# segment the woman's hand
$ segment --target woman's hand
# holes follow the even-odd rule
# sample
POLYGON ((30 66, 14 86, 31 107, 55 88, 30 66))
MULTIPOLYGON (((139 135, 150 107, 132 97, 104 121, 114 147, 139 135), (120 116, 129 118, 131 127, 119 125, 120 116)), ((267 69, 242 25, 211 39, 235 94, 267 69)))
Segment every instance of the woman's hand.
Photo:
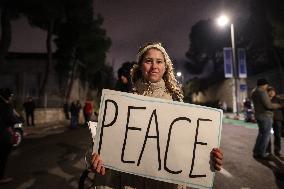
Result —
POLYGON ((213 148, 211 152, 211 159, 213 163, 213 165, 215 169, 215 170, 220 171, 222 166, 223 155, 222 151, 218 148, 213 148))
POLYGON ((98 173, 102 175, 106 174, 105 173, 105 167, 103 166, 103 162, 99 154, 94 153, 92 157, 92 164, 91 166, 92 170, 93 170, 98 173))

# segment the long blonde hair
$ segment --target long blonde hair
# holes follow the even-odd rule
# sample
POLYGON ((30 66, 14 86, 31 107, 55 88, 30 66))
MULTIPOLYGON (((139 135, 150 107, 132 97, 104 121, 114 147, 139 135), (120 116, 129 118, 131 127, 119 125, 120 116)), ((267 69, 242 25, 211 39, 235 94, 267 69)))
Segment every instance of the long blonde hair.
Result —
POLYGON ((133 86, 138 80, 143 78, 141 68, 143 58, 146 52, 151 49, 156 49, 162 52, 163 55, 165 60, 166 68, 165 72, 163 76, 163 79, 165 82, 166 87, 171 94, 174 100, 181 101, 182 101, 183 97, 182 91, 176 79, 174 74, 172 62, 166 51, 160 42, 152 42, 152 43, 148 43, 144 46, 139 49, 137 56, 137 64, 134 65, 131 71, 131 79, 133 86))

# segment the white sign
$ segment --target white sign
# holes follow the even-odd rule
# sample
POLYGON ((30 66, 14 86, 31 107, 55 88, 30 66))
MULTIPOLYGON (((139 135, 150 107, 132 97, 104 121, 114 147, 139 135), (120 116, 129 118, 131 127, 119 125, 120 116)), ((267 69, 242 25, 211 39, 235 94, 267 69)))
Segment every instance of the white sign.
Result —
POLYGON ((109 90, 103 90, 101 100, 96 139, 94 145, 94 152, 99 153, 103 159, 105 167, 112 169, 166 182, 186 185, 201 188, 212 188, 215 174, 210 163, 210 153, 213 147, 219 147, 221 135, 222 121, 222 110, 216 109, 178 102, 120 92, 109 90))

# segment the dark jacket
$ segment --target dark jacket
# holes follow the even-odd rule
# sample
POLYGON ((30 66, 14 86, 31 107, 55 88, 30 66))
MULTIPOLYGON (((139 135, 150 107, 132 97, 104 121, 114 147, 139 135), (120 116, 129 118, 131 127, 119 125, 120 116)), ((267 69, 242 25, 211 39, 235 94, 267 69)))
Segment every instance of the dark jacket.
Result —
POLYGON ((273 112, 272 110, 281 108, 281 105, 277 103, 272 103, 266 91, 264 91, 257 87, 253 91, 251 97, 252 100, 254 105, 255 115, 256 119, 258 119, 262 117, 262 116, 267 117, 273 117, 273 112))
POLYGON ((78 117, 80 112, 81 106, 81 105, 77 103, 75 104, 76 103, 71 103, 70 110, 71 116, 75 116, 78 117))
POLYGON ((23 106, 25 110, 27 113, 31 113, 34 112, 35 106, 35 102, 33 101, 28 101, 24 103, 23 106))
MULTIPOLYGON (((277 110, 273 110, 274 115, 273 119, 279 121, 283 121, 283 113, 281 109, 275 109, 277 110)), ((276 96, 274 96, 271 100, 272 103, 279 103, 279 104, 281 103, 281 99, 276 96)))
POLYGON ((3 142, 7 142, 11 139, 12 135, 11 136, 11 131, 15 123, 16 124, 18 121, 18 119, 14 113, 13 110, 12 106, 9 103, 5 102, 0 96, 0 141, 3 142))

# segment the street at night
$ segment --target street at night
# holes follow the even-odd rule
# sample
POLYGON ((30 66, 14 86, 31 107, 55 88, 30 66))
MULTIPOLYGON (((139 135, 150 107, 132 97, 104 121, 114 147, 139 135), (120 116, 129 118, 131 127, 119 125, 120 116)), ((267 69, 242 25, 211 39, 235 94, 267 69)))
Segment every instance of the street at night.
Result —
POLYGON ((191 188, 210 189, 284 189, 284 0, 278 0, 187 0, 141 1, 125 0, 121 1, 109 0, 0 0, 0 189, 83 189, 87 188, 106 189, 187 189, 191 188), (92 178, 84 177, 89 172, 92 178))
MULTIPOLYGON (((25 139, 23 144, 13 151, 8 164, 7 174, 14 177, 14 182, 0 186, 1 189, 49 189, 53 188, 70 189, 74 189, 78 188, 78 183, 80 175, 84 169, 84 154, 90 145, 91 137, 89 130, 84 127, 76 129, 62 129, 56 134, 32 136, 25 139)), ((256 125, 247 123, 242 126, 223 123, 221 147, 224 153, 224 161, 223 170, 216 174, 215 180, 213 188, 220 189, 279 189, 284 187, 284 159, 275 157, 270 161, 256 161, 252 156, 252 150, 255 140, 257 132, 256 125), (249 127, 244 126, 249 125, 249 127)))

